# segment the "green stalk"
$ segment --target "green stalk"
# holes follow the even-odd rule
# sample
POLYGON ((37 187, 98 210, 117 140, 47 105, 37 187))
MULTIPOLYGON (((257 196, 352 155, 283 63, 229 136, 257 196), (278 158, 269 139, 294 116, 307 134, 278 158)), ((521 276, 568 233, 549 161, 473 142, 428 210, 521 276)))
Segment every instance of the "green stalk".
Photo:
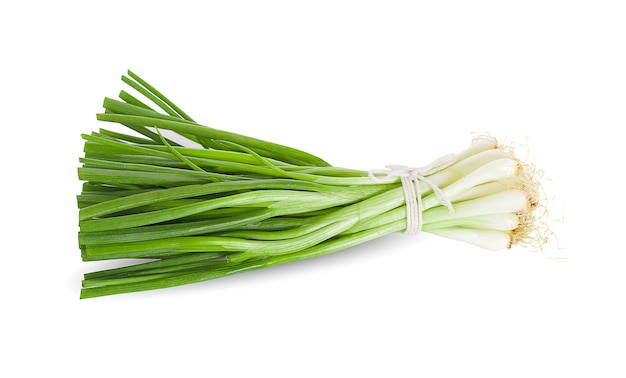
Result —
POLYGON ((357 245, 401 230, 407 225, 400 221, 383 226, 347 236, 323 243, 296 253, 271 257, 260 260, 247 261, 239 264, 228 265, 197 272, 183 273, 153 280, 122 285, 114 285, 86 288, 81 291, 81 298, 91 298, 100 296, 166 288, 210 280, 248 271, 266 268, 276 265, 323 256, 352 247, 357 245))
POLYGON ((121 123, 125 125, 140 126, 150 126, 173 131, 180 134, 186 134, 193 135, 197 137, 215 140, 224 140, 243 145, 245 145, 261 154, 269 152, 271 157, 278 157, 282 160, 293 164, 319 166, 326 166, 330 165, 323 160, 305 152, 292 148, 254 138, 248 137, 238 134, 215 129, 200 125, 188 123, 184 121, 177 121, 141 116, 137 116, 118 114, 102 113, 97 115, 97 119, 101 121, 121 123))

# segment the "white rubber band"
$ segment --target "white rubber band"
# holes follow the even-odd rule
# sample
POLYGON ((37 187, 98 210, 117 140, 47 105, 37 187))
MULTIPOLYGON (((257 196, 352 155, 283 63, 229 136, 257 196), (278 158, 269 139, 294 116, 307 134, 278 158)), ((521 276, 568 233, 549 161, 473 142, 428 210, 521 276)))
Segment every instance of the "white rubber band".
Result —
POLYGON ((368 175, 371 180, 378 183, 387 183, 392 181, 399 177, 403 187, 407 212, 407 226, 405 232, 407 234, 416 234, 421 231, 423 224, 422 214, 423 210, 421 187, 421 182, 426 184, 431 187, 439 203, 445 206, 453 213, 454 209, 451 202, 440 188, 426 177, 450 166, 456 162, 456 157, 453 153, 442 157, 436 160, 432 163, 424 167, 410 167, 399 165, 387 165, 385 169, 370 170, 368 175), (376 174, 384 174, 385 176, 377 178, 376 174))

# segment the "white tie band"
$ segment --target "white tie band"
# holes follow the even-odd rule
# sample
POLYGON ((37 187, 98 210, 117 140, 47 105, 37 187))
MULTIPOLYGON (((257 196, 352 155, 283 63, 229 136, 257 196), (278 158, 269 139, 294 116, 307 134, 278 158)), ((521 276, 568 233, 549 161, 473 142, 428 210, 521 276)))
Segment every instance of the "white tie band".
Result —
POLYGON ((404 191, 407 213, 407 227, 405 231, 406 234, 416 234, 420 232, 423 224, 422 214, 423 210, 420 181, 431 187, 439 203, 445 206, 453 213, 454 211, 452 204, 442 190, 427 177, 450 166, 456 162, 456 157, 453 153, 437 159, 432 163, 423 167, 409 167, 401 165, 387 165, 385 169, 377 169, 369 171, 368 175, 371 180, 378 183, 387 183, 396 177, 400 178, 404 191), (386 174, 382 177, 376 177, 376 174, 386 174))

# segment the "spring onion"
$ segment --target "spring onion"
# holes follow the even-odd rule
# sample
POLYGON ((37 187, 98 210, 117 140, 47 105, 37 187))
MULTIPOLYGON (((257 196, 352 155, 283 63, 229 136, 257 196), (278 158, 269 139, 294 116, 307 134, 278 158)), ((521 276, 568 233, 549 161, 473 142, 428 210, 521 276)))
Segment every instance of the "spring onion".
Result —
POLYGON ((163 288, 198 282, 294 261, 323 256, 390 234, 407 230, 410 213, 407 199, 417 199, 419 230, 494 250, 510 248, 514 244, 538 240, 535 215, 539 202, 539 184, 533 168, 517 159, 509 148, 486 136, 475 138, 471 146, 456 155, 446 165, 405 181, 402 172, 365 171, 336 167, 309 153, 282 145, 201 125, 143 79, 130 71, 121 79, 143 97, 143 101, 123 90, 117 99, 104 99, 104 113, 96 115, 99 121, 122 124, 132 131, 132 135, 103 129, 81 137, 86 141, 77 176, 84 182, 78 199, 80 229, 78 238, 83 260, 143 259, 140 263, 85 274, 80 297, 85 298, 163 288), (406 189, 416 190, 417 198, 407 197, 406 189))

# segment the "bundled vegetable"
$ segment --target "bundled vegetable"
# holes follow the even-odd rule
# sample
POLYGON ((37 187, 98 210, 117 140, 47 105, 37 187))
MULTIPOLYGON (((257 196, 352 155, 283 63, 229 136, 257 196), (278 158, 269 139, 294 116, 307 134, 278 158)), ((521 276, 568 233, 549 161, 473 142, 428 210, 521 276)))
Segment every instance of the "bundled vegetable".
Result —
POLYGON ((105 98, 105 113, 96 115, 100 121, 119 123, 134 131, 132 135, 102 129, 89 135, 83 135, 85 146, 78 175, 85 182, 78 198, 80 231, 78 236, 83 260, 146 259, 142 263, 85 274, 80 298, 85 298, 169 287, 207 280, 293 261, 322 256, 395 232, 415 233, 422 231, 471 243, 490 250, 506 249, 519 242, 536 239, 533 213, 538 204, 538 184, 533 171, 490 137, 476 138, 470 147, 456 155, 448 155, 423 168, 391 166, 384 170, 364 171, 334 167, 314 155, 289 147, 200 125, 148 83, 130 71, 121 79, 146 98, 142 101, 125 91, 120 92, 120 100, 105 98), (177 136, 179 142, 166 138, 161 130, 177 136))

